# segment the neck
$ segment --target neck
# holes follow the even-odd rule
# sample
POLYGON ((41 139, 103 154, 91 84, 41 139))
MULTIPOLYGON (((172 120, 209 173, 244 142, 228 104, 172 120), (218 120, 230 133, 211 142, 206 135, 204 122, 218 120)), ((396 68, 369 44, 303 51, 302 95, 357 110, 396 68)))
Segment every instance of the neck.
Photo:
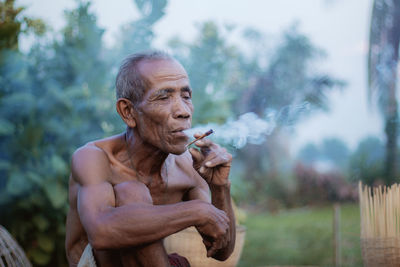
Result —
POLYGON ((127 152, 129 159, 128 166, 136 171, 138 175, 146 177, 161 177, 161 170, 165 161, 169 154, 164 152, 158 148, 154 146, 143 141, 134 129, 130 128, 127 128, 126 135, 126 140, 127 152))

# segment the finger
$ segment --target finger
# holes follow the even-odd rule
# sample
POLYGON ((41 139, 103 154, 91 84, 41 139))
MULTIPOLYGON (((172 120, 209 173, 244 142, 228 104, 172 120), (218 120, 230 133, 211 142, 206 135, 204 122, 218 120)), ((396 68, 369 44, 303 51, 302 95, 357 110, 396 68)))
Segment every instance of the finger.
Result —
POLYGON ((216 252, 217 248, 216 245, 217 247, 216 241, 214 241, 211 247, 207 252, 207 257, 212 257, 216 252))
POLYGON ((226 240, 227 242, 225 246, 231 241, 231 234, 230 236, 231 230, 229 225, 227 231, 226 236, 226 240))
POLYGON ((203 243, 206 247, 208 250, 212 245, 212 243, 210 241, 203 239, 203 243))
POLYGON ((228 226, 228 230, 227 228, 226 233, 224 237, 224 242, 223 247, 226 247, 230 241, 230 229, 228 226))
POLYGON ((192 156, 193 162, 194 165, 199 164, 203 161, 203 157, 202 153, 198 150, 194 148, 190 148, 189 151, 192 156))
POLYGON ((211 183, 213 175, 212 172, 213 174, 213 169, 204 167, 205 166, 201 166, 198 170, 198 171, 203 178, 207 183, 211 183))
POLYGON ((232 160, 231 156, 228 155, 230 154, 226 154, 222 155, 216 155, 213 157, 207 157, 205 161, 206 161, 204 165, 209 168, 213 168, 220 165, 226 166, 230 166, 231 164, 231 160, 232 160))
POLYGON ((227 239, 226 232, 222 237, 221 235, 220 241, 218 245, 218 250, 222 249, 222 248, 226 247, 227 243, 227 239))
POLYGON ((218 210, 217 216, 218 214, 218 218, 219 218, 223 219, 221 220, 227 223, 229 223, 229 221, 230 221, 228 216, 227 215, 225 211, 215 208, 218 210))
POLYGON ((200 148, 201 153, 205 156, 209 156, 207 155, 209 154, 211 150, 210 146, 204 142, 208 140, 201 140, 194 143, 198 148, 200 148))
POLYGON ((203 139, 202 139, 198 141, 195 142, 195 145, 199 147, 212 147, 217 145, 210 140, 210 139, 205 138, 203 139))
POLYGON ((203 133, 199 132, 197 132, 192 135, 194 136, 192 137, 197 138, 203 135, 203 133))

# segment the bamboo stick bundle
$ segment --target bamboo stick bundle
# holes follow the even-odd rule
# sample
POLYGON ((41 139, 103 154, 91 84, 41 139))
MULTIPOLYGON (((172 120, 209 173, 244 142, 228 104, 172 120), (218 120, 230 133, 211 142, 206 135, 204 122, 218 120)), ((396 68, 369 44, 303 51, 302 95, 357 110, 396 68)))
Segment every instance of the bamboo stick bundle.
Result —
POLYGON ((359 186, 360 216, 361 222, 361 242, 363 258, 365 266, 400 266, 400 186, 395 184, 390 187, 380 186, 372 188, 368 186, 363 186, 360 181, 359 186))

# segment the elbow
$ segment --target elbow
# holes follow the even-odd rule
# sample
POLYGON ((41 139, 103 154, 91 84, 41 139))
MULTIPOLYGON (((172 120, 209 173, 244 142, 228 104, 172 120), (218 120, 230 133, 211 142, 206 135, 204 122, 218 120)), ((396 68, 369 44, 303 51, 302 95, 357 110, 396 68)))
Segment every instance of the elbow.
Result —
POLYGON ((87 231, 88 239, 89 242, 93 249, 98 250, 103 250, 110 249, 113 247, 111 242, 112 240, 107 233, 106 228, 99 224, 96 225, 93 225, 89 231, 87 231))

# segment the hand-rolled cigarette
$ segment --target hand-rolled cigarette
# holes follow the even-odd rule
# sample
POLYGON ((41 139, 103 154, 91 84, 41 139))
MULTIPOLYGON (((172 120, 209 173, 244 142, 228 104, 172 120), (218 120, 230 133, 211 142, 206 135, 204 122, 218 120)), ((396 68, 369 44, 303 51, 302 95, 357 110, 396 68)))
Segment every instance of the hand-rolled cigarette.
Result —
POLYGON ((194 140, 185 146, 188 147, 197 141, 202 139, 207 136, 211 135, 213 132, 213 130, 211 129, 209 130, 194 140))

